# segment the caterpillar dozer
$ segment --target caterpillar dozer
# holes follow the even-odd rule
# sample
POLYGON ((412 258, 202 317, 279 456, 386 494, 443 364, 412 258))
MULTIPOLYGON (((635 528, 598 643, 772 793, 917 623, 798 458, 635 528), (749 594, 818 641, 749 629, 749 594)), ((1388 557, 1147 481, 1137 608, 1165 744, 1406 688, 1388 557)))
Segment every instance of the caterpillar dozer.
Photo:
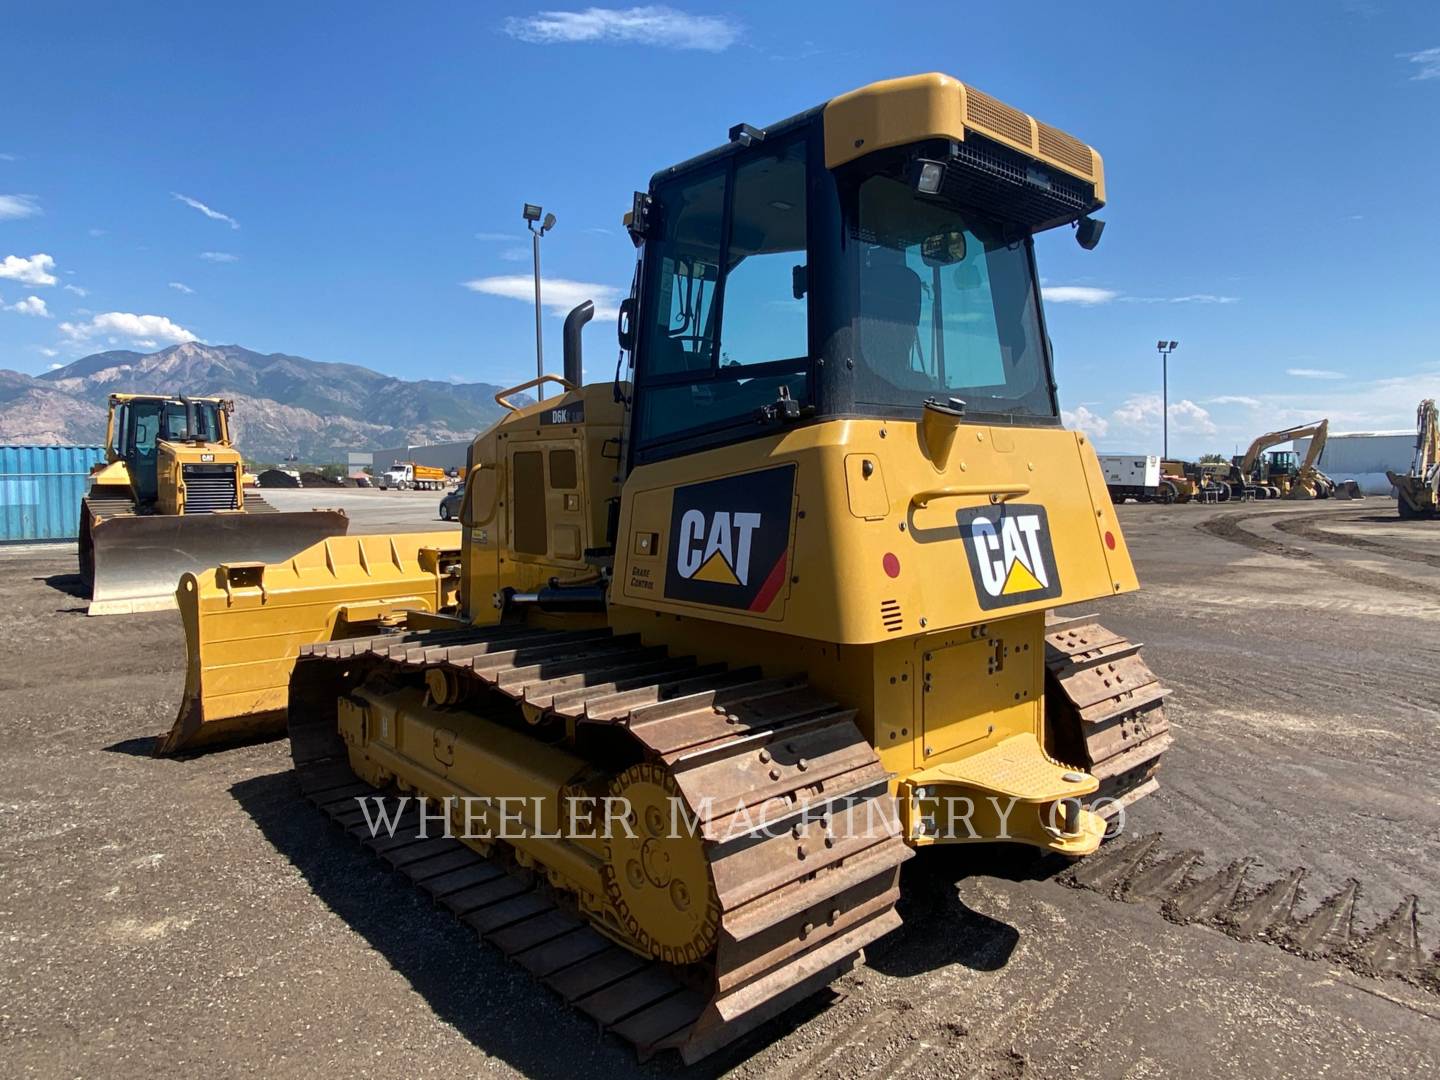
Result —
POLYGON ((1417 431, 1415 452, 1409 474, 1387 473, 1387 477, 1396 488, 1398 513, 1401 519, 1435 518, 1440 500, 1440 417, 1433 399, 1421 400, 1417 410, 1417 431))
POLYGON ((558 396, 525 405, 499 395, 507 414, 470 447, 458 552, 436 539, 425 570, 402 543, 344 563, 319 549, 282 566, 188 574, 180 590, 191 661, 180 743, 249 702, 256 714, 285 715, 299 784, 308 797, 517 962, 646 1055, 670 1047, 694 1061, 827 984, 898 923, 899 866, 919 848, 1006 839, 1070 857, 1092 853, 1121 811, 1152 791, 1169 735, 1162 687, 1132 643, 1086 616, 1056 619, 1050 610, 1136 590, 1137 578, 1092 445, 1062 426, 1035 261, 1034 234, 1071 226, 1086 249, 1098 242, 1104 187, 1101 157, 1087 145, 950 77, 932 74, 872 84, 766 128, 738 124, 721 147, 655 174, 625 219, 639 254, 634 284, 619 313, 620 361, 613 384, 579 385, 584 304, 566 322, 565 372, 558 396), (370 635, 327 637, 346 602, 385 606, 388 573, 396 596, 457 582, 454 610, 431 603, 370 635), (426 815, 429 836, 375 833, 373 807, 426 815))
POLYGON ((230 440, 229 419, 234 403, 217 398, 118 393, 110 395, 106 435, 107 461, 93 468, 81 507, 78 553, 80 575, 90 598, 89 615, 133 613, 174 607, 177 584, 183 572, 227 562, 273 562, 310 547, 323 538, 346 533, 349 518, 338 509, 282 514, 243 487, 243 459, 230 440))

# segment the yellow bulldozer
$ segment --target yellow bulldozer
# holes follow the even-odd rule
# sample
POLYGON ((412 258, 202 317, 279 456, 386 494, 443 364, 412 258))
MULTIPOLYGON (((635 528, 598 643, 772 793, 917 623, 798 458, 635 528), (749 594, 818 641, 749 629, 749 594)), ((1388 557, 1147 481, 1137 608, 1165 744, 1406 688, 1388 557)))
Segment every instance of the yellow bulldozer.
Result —
POLYGON ((281 514, 243 486, 243 460, 232 444, 228 427, 233 403, 219 398, 117 393, 109 396, 106 442, 107 462, 94 468, 80 510, 79 571, 90 598, 89 615, 133 613, 175 607, 175 588, 183 572, 224 563, 277 561, 348 529, 348 517, 338 509, 281 514))
POLYGON ((253 733, 286 719, 300 785, 310 798, 524 967, 646 1054, 671 1047, 696 1060, 831 981, 898 922, 899 865, 919 848, 1010 840, 1067 856, 1092 853, 1122 810, 1152 791, 1168 734, 1163 689, 1132 642, 1093 621, 1049 612, 1136 590, 1137 577, 1089 439, 1062 427, 1036 269, 1034 234, 1069 227, 1087 250, 1100 238, 1104 183, 1100 156, 1087 145, 953 78, 932 74, 874 83, 768 127, 736 126, 723 146, 656 173, 625 219, 639 263, 618 327, 630 377, 580 386, 583 304, 566 322, 565 374, 551 399, 517 405, 521 385, 497 397, 507 414, 471 445, 459 534, 335 538, 277 567, 218 567, 184 577, 179 592, 191 662, 184 705, 164 748, 180 751, 220 733, 253 733), (375 834, 364 798, 405 797, 430 820, 430 837, 375 834))
POLYGON ((1387 473, 1387 477, 1396 489, 1398 513, 1401 519, 1435 518, 1440 500, 1440 419, 1434 399, 1424 399, 1417 408, 1417 432, 1414 456, 1409 474, 1387 473))

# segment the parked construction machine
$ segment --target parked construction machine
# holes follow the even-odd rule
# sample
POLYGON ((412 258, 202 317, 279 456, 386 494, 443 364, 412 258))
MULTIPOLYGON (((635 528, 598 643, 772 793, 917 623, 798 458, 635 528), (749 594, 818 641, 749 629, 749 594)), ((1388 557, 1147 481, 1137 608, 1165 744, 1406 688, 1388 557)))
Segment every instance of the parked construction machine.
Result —
POLYGON ((1437 415, 1436 403, 1432 398, 1421 401, 1417 409, 1417 432, 1414 456, 1408 475, 1387 471, 1387 477, 1396 489, 1398 513, 1401 519, 1435 518, 1440 500, 1440 419, 1437 415))
POLYGON ((1319 470, 1317 465, 1327 440, 1328 418, 1316 422, 1264 434, 1254 440, 1244 455, 1233 459, 1228 481, 1233 497, 1251 499, 1322 499, 1331 497, 1336 491, 1336 483, 1319 470), (1309 436, 1311 441, 1302 462, 1294 451, 1269 451, 1270 447, 1309 436))
POLYGON ((280 514, 244 485, 243 459, 230 440, 229 421, 234 404, 221 398, 118 393, 110 395, 106 437, 107 461, 93 469, 80 511, 79 570, 90 599, 89 615, 130 613, 175 607, 175 589, 182 573, 226 562, 274 562, 347 530, 348 518, 338 509, 280 514))
POLYGON ((656 174, 625 220, 639 254, 634 287, 620 309, 620 341, 630 378, 582 387, 579 340, 589 304, 567 319, 565 372, 558 397, 523 405, 499 394, 506 415, 470 447, 458 552, 441 533, 425 553, 414 538, 375 538, 367 553, 334 556, 360 538, 328 542, 280 567, 219 568, 187 576, 180 590, 192 668, 172 750, 243 718, 285 715, 302 790, 360 835, 372 836, 354 799, 386 791, 418 796, 467 843, 382 836, 375 848, 504 952, 645 1054, 672 1046, 694 1061, 828 983, 898 922, 899 865, 920 847, 1008 839, 1069 856, 1095 851, 1112 816, 1152 790, 1169 739, 1161 686, 1131 642, 1086 617, 1051 621, 1047 611, 1135 590, 1137 578, 1090 441, 1061 425, 1032 237, 1069 225, 1087 250, 1100 239, 1102 160, 1089 146, 952 78, 934 74, 872 84, 766 128, 737 124, 725 145, 656 174), (383 631, 354 637, 339 613, 352 602, 383 631), (424 593, 414 616, 390 597, 424 593), (446 581, 459 586, 454 612, 444 609, 446 581))

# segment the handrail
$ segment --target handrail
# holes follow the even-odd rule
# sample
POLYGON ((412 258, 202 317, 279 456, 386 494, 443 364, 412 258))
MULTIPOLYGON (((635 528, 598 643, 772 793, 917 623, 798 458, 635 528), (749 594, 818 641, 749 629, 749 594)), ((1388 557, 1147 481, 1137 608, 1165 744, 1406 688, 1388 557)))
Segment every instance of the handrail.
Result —
POLYGON ((921 491, 911 496, 911 503, 918 508, 925 508, 930 501, 942 498, 987 496, 992 504, 1005 501, 1010 498, 1027 495, 1030 491, 1029 484, 987 484, 978 485, 959 485, 921 491))
POLYGON ((496 403, 512 412, 519 412, 521 407, 513 404, 507 400, 509 396, 518 392, 538 386, 548 381, 552 381, 558 383, 564 387, 566 391, 573 391, 580 388, 562 376, 551 374, 545 374, 502 391, 494 396, 496 403))

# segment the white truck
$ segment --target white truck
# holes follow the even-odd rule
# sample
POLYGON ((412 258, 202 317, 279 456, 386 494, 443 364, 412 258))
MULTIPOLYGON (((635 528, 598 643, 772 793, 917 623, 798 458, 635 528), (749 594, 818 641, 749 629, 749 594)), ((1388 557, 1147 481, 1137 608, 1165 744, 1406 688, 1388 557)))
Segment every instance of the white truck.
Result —
POLYGON ((1160 498, 1162 486, 1161 459, 1159 455, 1117 454, 1098 454, 1099 461, 1112 502, 1120 503, 1131 497, 1140 502, 1155 501, 1160 498))
POLYGON ((383 490, 395 489, 400 490, 441 490, 446 484, 446 476, 443 469, 414 463, 396 461, 389 470, 381 473, 377 478, 377 486, 383 490))

